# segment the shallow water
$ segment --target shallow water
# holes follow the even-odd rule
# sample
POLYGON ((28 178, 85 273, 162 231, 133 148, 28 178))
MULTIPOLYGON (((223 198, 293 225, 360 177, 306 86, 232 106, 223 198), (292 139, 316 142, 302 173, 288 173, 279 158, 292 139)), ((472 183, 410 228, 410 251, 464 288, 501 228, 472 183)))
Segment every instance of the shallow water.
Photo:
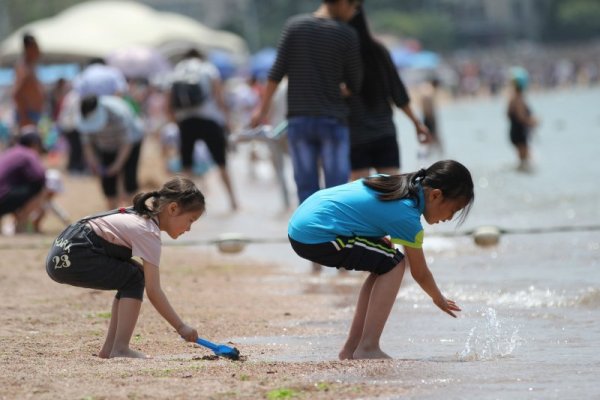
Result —
MULTIPOLYGON (((460 160, 471 169, 476 185, 476 202, 466 223, 457 229, 453 223, 426 228, 426 254, 431 269, 442 291, 464 309, 457 320, 439 311, 407 273, 382 339, 382 348, 397 360, 382 364, 376 371, 356 367, 332 372, 314 379, 393 385, 409 389, 410 398, 600 398, 600 384, 596 382, 600 372, 600 230, 554 232, 556 227, 600 226, 600 106, 600 88, 529 95, 529 102, 534 112, 542 122, 532 143, 536 172, 525 174, 515 172, 516 156, 508 141, 505 98, 482 99, 447 105, 439 111, 442 135, 447 151, 445 157, 460 160), (483 225, 495 225, 509 232, 527 228, 542 228, 548 231, 536 234, 503 234, 498 246, 486 248, 476 247, 470 236, 436 237, 435 232, 461 233, 483 225)), ((319 361, 336 359, 352 316, 354 300, 363 277, 354 273, 339 275, 330 269, 317 277, 308 274, 308 264, 294 255, 286 243, 251 244, 240 257, 271 261, 283 271, 290 269, 289 278, 299 282, 298 290, 328 295, 339 312, 325 320, 289 322, 314 328, 315 336, 297 337, 279 334, 286 328, 277 326, 272 337, 230 338, 237 344, 260 344, 271 349, 263 357, 280 361, 319 361)), ((245 162, 238 156, 234 161, 238 191, 243 191, 244 212, 232 217, 223 217, 218 200, 213 202, 216 211, 194 230, 192 237, 235 231, 254 237, 284 239, 287 215, 278 215, 280 201, 275 186, 267 180, 245 181, 245 162)), ((413 130, 401 116, 399 122, 404 171, 419 168, 413 130)), ((209 192, 209 205, 220 195, 220 187, 209 192)))

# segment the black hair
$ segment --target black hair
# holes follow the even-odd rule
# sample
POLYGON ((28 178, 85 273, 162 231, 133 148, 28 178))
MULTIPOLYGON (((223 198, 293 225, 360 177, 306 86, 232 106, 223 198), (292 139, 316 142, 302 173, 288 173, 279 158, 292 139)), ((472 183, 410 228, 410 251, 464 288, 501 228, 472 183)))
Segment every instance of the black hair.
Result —
POLYGON ((87 62, 87 66, 94 65, 106 65, 106 62, 104 58, 100 57, 94 57, 88 60, 90 61, 87 62))
POLYGON ((419 186, 432 189, 439 189, 447 200, 463 200, 465 204, 461 213, 460 222, 464 220, 470 209, 474 200, 474 186, 470 172, 463 164, 453 160, 443 160, 435 163, 426 169, 421 169, 415 172, 396 175, 380 175, 364 178, 363 183, 368 187, 379 192, 378 198, 383 201, 389 201, 403 199, 413 199, 419 206, 419 186))
POLYGON ((37 131, 30 131, 28 132, 22 133, 18 139, 18 143, 22 146, 32 148, 38 147, 38 148, 43 150, 43 142, 37 131))
POLYGON ((381 96, 388 97, 392 95, 391 90, 399 85, 403 85, 389 54, 385 46, 374 38, 370 31, 363 7, 360 4, 355 14, 352 19, 348 22, 356 31, 358 35, 360 44, 360 50, 364 73, 360 94, 365 103, 368 107, 373 106, 381 96))
POLYGON ((32 45, 38 44, 37 43, 35 38, 31 33, 25 32, 22 37, 23 39, 23 46, 26 48, 32 45))
POLYGON ((91 95, 84 97, 81 101, 80 108, 81 114, 84 118, 86 117, 96 109, 98 105, 98 97, 95 95, 91 95))
POLYGON ((205 59, 205 57, 204 53, 199 50, 195 48, 191 48, 184 54, 183 59, 197 58, 203 60, 205 59))
POLYGON ((133 205, 134 211, 140 215, 150 218, 154 217, 159 214, 163 207, 172 202, 176 202, 183 212, 200 211, 204 214, 205 208, 205 199, 202 193, 190 179, 179 176, 175 176, 165 183, 161 189, 156 191, 138 193, 133 200, 133 205), (147 206, 147 200, 152 198, 151 206, 147 206))

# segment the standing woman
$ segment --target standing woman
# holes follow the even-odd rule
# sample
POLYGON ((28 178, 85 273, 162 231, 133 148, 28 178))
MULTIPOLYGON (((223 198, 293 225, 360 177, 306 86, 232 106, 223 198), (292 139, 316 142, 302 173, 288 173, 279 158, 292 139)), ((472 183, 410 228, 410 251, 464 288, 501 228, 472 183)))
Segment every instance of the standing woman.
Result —
POLYGON ((510 139, 517 151, 519 159, 519 164, 517 170, 523 172, 527 172, 531 171, 529 146, 528 144, 531 129, 537 126, 538 122, 532 115, 531 111, 525 100, 524 93, 528 85, 528 76, 527 71, 522 68, 518 67, 511 70, 513 90, 509 102, 507 114, 510 122, 510 139))
POLYGON ((416 117, 411 108, 409 96, 387 49, 370 34, 363 7, 359 6, 354 16, 349 23, 357 32, 360 42, 360 49, 364 72, 364 77, 360 93, 351 95, 348 100, 350 108, 349 122, 351 143, 351 181, 371 175, 371 168, 378 173, 391 174, 398 174, 400 170, 400 157, 396 129, 393 119, 392 103, 400 108, 404 113, 414 124, 418 140, 423 143, 428 142, 430 137, 427 127, 416 117))

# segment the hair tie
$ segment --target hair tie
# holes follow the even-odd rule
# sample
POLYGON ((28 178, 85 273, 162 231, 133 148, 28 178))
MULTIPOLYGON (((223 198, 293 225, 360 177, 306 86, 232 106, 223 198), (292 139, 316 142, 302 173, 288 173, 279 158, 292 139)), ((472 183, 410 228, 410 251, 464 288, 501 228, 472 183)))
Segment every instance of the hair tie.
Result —
POLYGON ((421 179, 421 180, 425 178, 427 174, 427 173, 426 169, 422 168, 416 173, 416 177, 421 179))
POLYGON ((151 196, 156 197, 160 197, 160 192, 158 191, 153 191, 152 193, 151 191, 151 196))

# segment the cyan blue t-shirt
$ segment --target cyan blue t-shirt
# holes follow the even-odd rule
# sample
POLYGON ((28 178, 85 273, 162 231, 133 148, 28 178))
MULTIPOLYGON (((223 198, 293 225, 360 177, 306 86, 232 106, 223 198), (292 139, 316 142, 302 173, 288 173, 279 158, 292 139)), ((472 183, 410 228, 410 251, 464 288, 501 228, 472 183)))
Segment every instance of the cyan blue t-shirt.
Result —
POLYGON ((418 206, 413 199, 404 199, 388 201, 382 201, 378 199, 378 193, 365 185, 361 179, 350 183, 318 191, 305 200, 297 209, 292 216, 288 225, 288 235, 296 241, 307 244, 314 244, 332 241, 338 236, 355 237, 383 237, 389 235, 393 243, 415 248, 421 248, 423 240, 423 229, 420 218, 424 208, 424 196, 423 189, 419 188, 419 199, 418 206))

